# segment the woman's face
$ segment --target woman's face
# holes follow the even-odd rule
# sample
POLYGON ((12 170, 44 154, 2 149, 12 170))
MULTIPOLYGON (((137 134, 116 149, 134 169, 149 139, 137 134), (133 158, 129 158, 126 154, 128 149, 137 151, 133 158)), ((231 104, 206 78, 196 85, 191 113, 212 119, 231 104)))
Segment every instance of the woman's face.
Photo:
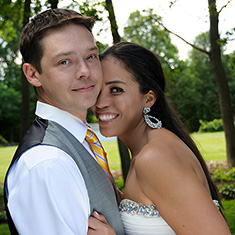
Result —
POLYGON ((112 136, 116 136, 120 137, 124 135, 129 133, 140 125, 143 121, 142 112, 146 102, 146 96, 139 93, 139 87, 138 83, 134 81, 133 76, 130 72, 127 71, 121 61, 111 56, 109 56, 103 60, 102 60, 101 64, 103 72, 103 83, 100 95, 99 96, 96 105, 92 107, 92 109, 96 116, 99 124, 101 133, 105 136, 109 137, 112 136))

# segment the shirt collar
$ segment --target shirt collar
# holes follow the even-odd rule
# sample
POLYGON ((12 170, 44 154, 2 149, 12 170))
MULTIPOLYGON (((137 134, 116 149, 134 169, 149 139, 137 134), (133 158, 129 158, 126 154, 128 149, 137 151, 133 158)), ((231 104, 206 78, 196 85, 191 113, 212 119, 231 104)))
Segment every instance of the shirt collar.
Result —
POLYGON ((80 142, 81 143, 84 141, 87 130, 87 126, 85 125, 88 123, 85 123, 75 116, 66 111, 60 109, 48 104, 37 101, 35 114, 41 118, 53 121, 61 125, 77 138, 80 142))

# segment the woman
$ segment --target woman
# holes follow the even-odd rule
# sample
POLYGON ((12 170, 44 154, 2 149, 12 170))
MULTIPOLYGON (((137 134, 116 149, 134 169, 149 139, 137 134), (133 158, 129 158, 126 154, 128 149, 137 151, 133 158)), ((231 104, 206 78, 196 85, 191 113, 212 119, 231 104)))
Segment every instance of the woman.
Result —
MULTIPOLYGON (((98 119, 101 133, 105 136, 118 136, 126 145, 130 149, 132 156, 131 166, 125 184, 124 199, 120 205, 120 212, 126 234, 207 234, 219 235, 226 234, 231 234, 223 216, 218 209, 220 200, 216 189, 210 177, 205 163, 196 146, 168 103, 165 96, 165 78, 160 61, 152 52, 136 44, 125 42, 121 42, 107 49, 100 55, 104 78, 102 90, 93 111, 98 119)), ((100 227, 106 231, 112 231, 102 216, 95 213, 89 222, 89 232, 99 232, 100 227)))

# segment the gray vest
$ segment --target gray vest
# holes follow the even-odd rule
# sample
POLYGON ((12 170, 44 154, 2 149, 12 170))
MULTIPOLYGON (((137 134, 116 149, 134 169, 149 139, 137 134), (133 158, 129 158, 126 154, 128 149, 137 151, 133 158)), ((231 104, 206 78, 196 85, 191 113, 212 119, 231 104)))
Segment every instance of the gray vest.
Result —
MULTIPOLYGON (((119 201, 116 187, 111 184, 103 169, 99 165, 97 162, 77 139, 69 132, 60 125, 58 123, 46 120, 36 117, 36 118, 30 129, 23 140, 15 155, 11 164, 28 148, 40 144, 54 146, 61 149, 72 157, 76 163, 84 179, 88 192, 91 212, 96 211, 105 216, 106 219, 118 235, 123 235, 124 232, 118 208, 119 201)), ((17 234, 8 209, 6 207, 9 224, 12 234, 17 234)), ((5 196, 6 204, 7 200, 5 196)))
POLYGON ((110 182, 104 171, 94 159, 77 139, 69 132, 57 123, 49 121, 48 127, 45 134, 42 144, 55 146, 61 149, 70 155, 74 159, 78 166, 83 176, 88 192, 90 203, 91 212, 95 210, 96 211, 104 215, 109 224, 110 224, 117 234, 124 234, 123 227, 121 221, 117 202, 118 196, 116 191, 110 182))

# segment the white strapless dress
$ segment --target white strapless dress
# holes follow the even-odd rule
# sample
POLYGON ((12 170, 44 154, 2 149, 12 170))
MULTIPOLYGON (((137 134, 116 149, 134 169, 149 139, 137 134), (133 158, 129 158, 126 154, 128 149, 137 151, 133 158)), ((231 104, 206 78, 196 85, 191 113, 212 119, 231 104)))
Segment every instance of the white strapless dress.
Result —
MULTIPOLYGON (((124 228, 125 235, 171 235, 176 234, 166 222, 160 215, 155 206, 156 205, 144 205, 133 201, 128 199, 123 199, 125 200, 122 200, 119 207, 120 213, 124 228)), ((218 208, 218 203, 215 199, 214 202, 218 208)))

